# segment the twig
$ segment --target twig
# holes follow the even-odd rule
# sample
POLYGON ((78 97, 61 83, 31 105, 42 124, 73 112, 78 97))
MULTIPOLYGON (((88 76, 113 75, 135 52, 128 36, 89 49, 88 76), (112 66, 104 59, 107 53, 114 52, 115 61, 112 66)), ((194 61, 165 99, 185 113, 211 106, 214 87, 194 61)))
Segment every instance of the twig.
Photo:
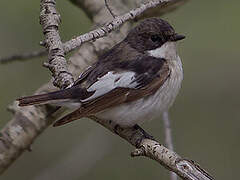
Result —
POLYGON ((171 171, 176 173, 180 177, 185 180, 213 180, 214 178, 209 175, 206 171, 199 167, 195 162, 190 160, 184 159, 174 152, 168 149, 156 141, 151 138, 152 136, 147 133, 140 127, 136 125, 130 128, 122 128, 117 124, 111 121, 105 121, 92 116, 90 118, 102 125, 114 133, 118 135, 137 148, 130 154, 134 157, 139 156, 144 156, 154 160, 158 162, 165 167, 171 171))
POLYGON ((63 44, 62 43, 58 31, 58 26, 60 21, 60 17, 57 12, 55 6, 56 3, 55 0, 41 0, 40 19, 40 23, 42 26, 45 37, 45 41, 44 41, 49 52, 49 64, 45 64, 50 70, 53 74, 52 75, 54 78, 54 85, 60 88, 65 88, 72 84, 73 84, 73 79, 72 74, 68 72, 65 58, 64 57, 64 53, 68 52, 82 45, 82 43, 92 41, 90 40, 95 40, 101 37, 105 36, 112 31, 118 28, 125 22, 128 20, 133 19, 148 9, 156 7, 158 5, 162 6, 171 1, 172 0, 159 0, 151 1, 145 4, 143 4, 139 7, 121 16, 117 16, 113 21, 102 27, 85 34, 77 37, 63 44))
POLYGON ((48 49, 48 59, 49 61, 47 65, 45 64, 49 69, 52 73, 54 80, 53 84, 57 87, 62 88, 60 89, 65 88, 73 84, 74 80, 72 74, 68 72, 66 59, 64 57, 65 55, 63 47, 60 36, 58 31, 58 27, 60 22, 60 16, 56 10, 56 4, 55 0, 41 0, 40 7, 40 24, 42 25, 43 33, 45 37, 44 43, 46 48, 48 49))
POLYGON ((31 59, 31 58, 43 56, 47 54, 46 51, 47 50, 42 49, 44 50, 41 50, 30 52, 16 54, 6 57, 4 57, 0 58, 0 64, 5 64, 18 60, 16 61, 31 59))
MULTIPOLYGON (((108 35, 111 32, 117 29, 123 24, 127 21, 130 20, 134 19, 139 16, 142 16, 142 12, 143 13, 147 10, 149 10, 156 7, 156 6, 160 6, 164 8, 162 9, 166 9, 173 10, 171 9, 172 5, 176 10, 175 4, 177 4, 187 1, 185 0, 155 0, 147 3, 143 4, 138 8, 131 10, 131 11, 120 16, 116 16, 112 21, 101 27, 97 29, 90 31, 89 32, 76 37, 64 43, 63 42, 63 47, 64 53, 67 53, 81 46, 83 43, 91 41, 95 41, 95 40, 103 37, 108 35), (166 5, 171 4, 168 6, 166 5)), ((79 3, 83 3, 81 2, 75 2, 74 0, 71 0, 74 4, 79 3)), ((53 25, 57 25, 58 28, 58 24, 59 23, 53 25)), ((16 60, 12 58, 12 60, 10 61, 16 60)), ((38 56, 34 56, 32 57, 36 57, 38 56)))
MULTIPOLYGON (((51 112, 51 106, 29 106, 20 108, 15 102, 13 110, 15 114, 14 118, 1 130, 0 147, 0 174, 16 159, 20 156, 22 152, 28 148, 39 134, 52 122, 53 118, 49 118, 48 116, 51 112)), ((141 156, 143 155, 157 161, 164 166, 175 172, 184 179, 199 180, 208 180, 213 179, 203 170, 196 164, 192 161, 187 160, 183 159, 177 154, 161 145, 157 142, 153 140, 147 138, 152 137, 142 130, 138 125, 132 128, 122 128, 112 122, 108 121, 108 122, 97 119, 94 120, 106 127, 113 132, 119 135, 125 139, 134 146, 138 148, 132 154, 132 156, 141 156)), ((93 47, 89 45, 84 50, 87 52, 82 52, 82 56, 86 57, 90 59, 95 55, 93 51, 89 50, 93 47)), ((100 15, 99 11, 95 11, 95 8, 90 7, 89 3, 84 3, 89 5, 89 7, 84 7, 90 11, 94 17, 100 15)), ((81 67, 83 57, 78 57, 79 65, 80 66, 72 65, 73 71, 79 71, 79 67, 81 67)), ((113 40, 117 41, 116 37, 121 38, 115 34, 116 36, 109 39, 105 43, 103 39, 101 43, 111 44, 113 40)), ((47 90, 48 88, 44 87, 36 93, 47 90)), ((99 47, 103 44, 99 43, 98 45, 99 47)), ((91 4, 91 6, 95 6, 95 4, 91 4)), ((47 2, 52 2, 51 0, 47 2)), ((103 6, 105 5, 101 4, 103 6)))
POLYGON ((108 2, 108 0, 105 0, 105 3, 106 7, 114 19, 116 16, 113 12, 113 11, 109 5, 108 2))
MULTIPOLYGON (((174 150, 173 145, 172 137, 171 128, 169 114, 167 111, 162 114, 162 118, 164 126, 165 134, 165 141, 167 148, 173 151, 174 150)), ((173 180, 177 180, 177 176, 174 172, 170 172, 170 179, 173 180)))
MULTIPOLYGON (((47 118, 47 114, 51 114, 51 106, 33 106, 19 107, 16 101, 11 108, 11 110, 14 114, 13 118, 1 129, 0 134, 0 174, 7 170, 8 167, 13 164, 16 159, 18 159, 23 152, 28 149, 35 140, 58 116, 51 116, 47 118)), ((92 63, 96 58, 97 56, 94 50, 93 44, 87 43, 81 47, 80 53, 76 53, 76 57, 73 63, 70 62, 69 68, 72 73, 77 75, 88 66, 83 59, 89 59, 92 63)), ((77 1, 83 4, 82 9, 86 11, 88 10, 93 20, 98 19, 95 17, 100 17, 106 20, 110 17, 107 12, 105 13, 95 10, 96 8, 100 8, 104 9, 105 7, 104 1, 97 1, 97 3, 85 3, 90 1, 89 0, 77 1)), ((113 36, 111 38, 107 38, 99 42, 95 42, 98 48, 104 46, 109 49, 114 43, 114 42, 122 40, 123 36, 121 33, 113 33, 113 36)), ((36 91, 35 94, 44 93, 51 91, 53 91, 52 82, 50 81, 49 83, 45 84, 36 91)), ((125 32, 129 31, 130 26, 123 26, 125 32)), ((119 8, 117 12, 122 13, 121 9, 124 8, 119 8)), ((96 21, 93 22, 96 23, 96 21)))
POLYGON ((85 34, 79 36, 70 40, 65 43, 64 44, 64 50, 66 53, 71 51, 81 46, 84 42, 88 42, 105 36, 114 30, 118 29, 122 24, 129 20, 131 20, 139 16, 145 11, 149 9, 153 8, 157 6, 163 6, 172 1, 170 0, 154 0, 147 3, 143 4, 138 8, 134 9, 127 13, 123 15, 115 17, 114 20, 113 20, 105 25, 95 30, 89 32, 85 34))

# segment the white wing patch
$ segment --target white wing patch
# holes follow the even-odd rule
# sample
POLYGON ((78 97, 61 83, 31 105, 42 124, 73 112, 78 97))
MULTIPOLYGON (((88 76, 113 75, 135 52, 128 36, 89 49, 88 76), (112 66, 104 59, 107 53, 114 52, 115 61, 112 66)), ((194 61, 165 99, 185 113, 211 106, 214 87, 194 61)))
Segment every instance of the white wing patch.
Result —
POLYGON ((105 94, 118 87, 129 88, 134 88, 139 84, 135 81, 134 83, 135 77, 135 73, 133 72, 129 72, 115 73, 111 71, 105 75, 100 78, 98 78, 98 81, 91 85, 87 90, 89 92, 95 91, 93 95, 90 97, 81 101, 83 102, 94 99, 105 94))

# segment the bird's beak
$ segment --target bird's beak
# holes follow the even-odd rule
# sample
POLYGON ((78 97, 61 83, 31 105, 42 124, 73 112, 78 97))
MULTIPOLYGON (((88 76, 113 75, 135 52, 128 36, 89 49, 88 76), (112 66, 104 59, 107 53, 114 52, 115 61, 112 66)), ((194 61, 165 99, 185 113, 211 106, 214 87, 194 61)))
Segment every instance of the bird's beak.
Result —
POLYGON ((177 41, 185 39, 185 36, 184 35, 176 34, 175 35, 173 39, 173 41, 177 41))

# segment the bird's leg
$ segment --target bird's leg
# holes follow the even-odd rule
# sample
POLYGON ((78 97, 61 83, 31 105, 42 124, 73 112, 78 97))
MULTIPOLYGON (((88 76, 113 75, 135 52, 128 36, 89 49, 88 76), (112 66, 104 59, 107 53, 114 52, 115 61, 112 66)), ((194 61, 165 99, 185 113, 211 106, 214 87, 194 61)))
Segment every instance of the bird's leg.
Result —
POLYGON ((143 134, 143 138, 153 140, 155 140, 153 136, 149 135, 148 133, 143 130, 145 129, 142 129, 139 125, 135 124, 137 125, 134 125, 134 129, 138 130, 143 134))

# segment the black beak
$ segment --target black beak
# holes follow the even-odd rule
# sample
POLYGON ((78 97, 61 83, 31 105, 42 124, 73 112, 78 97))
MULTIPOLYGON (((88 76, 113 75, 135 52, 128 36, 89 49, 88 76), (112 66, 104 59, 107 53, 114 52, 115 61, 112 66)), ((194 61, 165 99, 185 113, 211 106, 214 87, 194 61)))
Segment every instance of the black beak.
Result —
POLYGON ((184 35, 176 34, 175 35, 173 39, 173 41, 177 41, 185 39, 185 36, 184 35))

